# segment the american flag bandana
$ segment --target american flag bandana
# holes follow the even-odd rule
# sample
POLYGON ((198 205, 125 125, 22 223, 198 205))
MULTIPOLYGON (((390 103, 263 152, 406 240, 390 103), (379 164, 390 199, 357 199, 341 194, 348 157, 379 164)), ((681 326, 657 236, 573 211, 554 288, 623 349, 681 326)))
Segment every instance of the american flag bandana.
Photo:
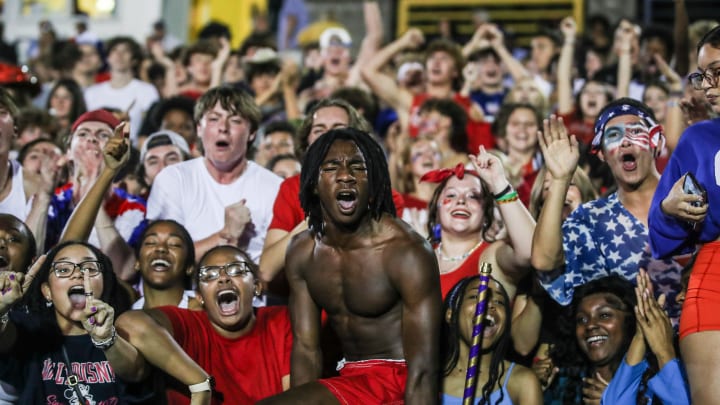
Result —
POLYGON ((648 131, 650 142, 650 147, 655 149, 658 154, 664 146, 665 139, 662 126, 655 122, 653 118, 640 108, 627 104, 621 104, 606 110, 601 116, 597 118, 594 129, 595 136, 592 141, 592 152, 597 153, 601 148, 602 140, 607 122, 616 117, 626 115, 632 115, 637 116, 646 122, 648 126, 648 131))

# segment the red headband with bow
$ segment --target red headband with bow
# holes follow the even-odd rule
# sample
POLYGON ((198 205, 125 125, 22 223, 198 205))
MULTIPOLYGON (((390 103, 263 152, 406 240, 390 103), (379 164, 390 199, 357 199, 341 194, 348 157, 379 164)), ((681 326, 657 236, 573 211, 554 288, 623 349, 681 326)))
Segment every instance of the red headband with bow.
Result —
POLYGON ((447 168, 434 170, 427 172, 420 180, 421 182, 440 183, 453 175, 459 179, 463 179, 466 174, 470 174, 476 177, 480 178, 479 174, 473 170, 466 170, 464 164, 458 163, 453 169, 447 168))

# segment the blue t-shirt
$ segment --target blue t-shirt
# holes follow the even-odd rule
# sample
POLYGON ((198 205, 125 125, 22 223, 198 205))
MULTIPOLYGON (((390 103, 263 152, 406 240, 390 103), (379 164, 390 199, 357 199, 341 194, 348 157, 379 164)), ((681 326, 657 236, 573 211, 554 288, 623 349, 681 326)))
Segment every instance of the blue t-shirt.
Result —
POLYGON ((652 252, 655 257, 666 257, 693 252, 697 244, 716 240, 720 235, 720 165, 720 118, 698 123, 687 128, 682 135, 663 173, 653 199, 649 215, 649 236, 652 252), (660 206, 669 193, 674 184, 688 172, 692 172, 697 180, 707 191, 708 211, 706 218, 693 229, 692 225, 664 213, 660 206))

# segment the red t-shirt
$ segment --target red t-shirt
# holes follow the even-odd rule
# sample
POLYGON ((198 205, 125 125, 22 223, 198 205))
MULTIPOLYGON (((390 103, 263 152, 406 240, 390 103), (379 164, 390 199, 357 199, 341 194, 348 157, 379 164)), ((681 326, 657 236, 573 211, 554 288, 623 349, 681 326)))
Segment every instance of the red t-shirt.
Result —
POLYGON ((428 201, 423 200, 413 196, 407 192, 406 194, 402 194, 403 199, 405 208, 415 208, 419 210, 428 208, 428 201))
POLYGON ((594 122, 588 122, 578 117, 575 110, 567 114, 558 114, 562 118, 567 130, 567 134, 574 134, 579 142, 585 145, 590 146, 595 135, 594 130, 594 122))
MULTIPOLYGON (((262 399, 282 392, 282 377, 290 374, 290 356, 292 344, 292 334, 287 307, 278 306, 257 308, 255 324, 250 333, 235 339, 224 338, 216 332, 204 311, 194 311, 167 306, 159 308, 168 318, 172 324, 174 337, 183 350, 206 371, 215 378, 216 386, 213 396, 213 404, 227 403, 238 404, 253 404, 262 399)), ((176 391, 169 388, 167 392, 168 404, 189 404, 189 397, 183 392, 176 391)))
POLYGON ((440 283, 443 301, 452 288, 457 283, 464 278, 474 276, 479 274, 479 259, 482 253, 491 244, 487 242, 483 242, 482 245, 475 249, 470 256, 468 256, 455 270, 440 275, 440 283))
MULTIPOLYGON (((273 208, 273 219, 268 229, 280 229, 289 232, 305 219, 305 214, 301 206, 299 198, 300 186, 300 175, 296 175, 285 179, 281 184, 273 208)), ((402 218, 402 213, 404 206, 404 202, 403 198, 398 192, 393 189, 392 192, 393 201, 395 205, 397 216, 402 218)))

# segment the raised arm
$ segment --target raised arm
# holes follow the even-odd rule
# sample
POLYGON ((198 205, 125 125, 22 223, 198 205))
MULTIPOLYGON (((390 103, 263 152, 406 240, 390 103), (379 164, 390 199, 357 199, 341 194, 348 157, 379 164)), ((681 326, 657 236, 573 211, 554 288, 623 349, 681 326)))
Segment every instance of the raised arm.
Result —
POLYGON ((674 33, 675 53, 674 57, 675 61, 675 70, 682 76, 686 76, 689 72, 689 56, 687 50, 689 45, 694 48, 695 44, 689 44, 689 34, 688 30, 689 24, 689 18, 685 2, 685 0, 674 0, 674 33))
POLYGON ((519 81, 524 78, 531 77, 530 73, 521 62, 514 57, 505 45, 503 32, 494 24, 485 24, 478 29, 483 30, 482 35, 485 38, 489 41, 490 45, 500 58, 502 62, 508 70, 514 81, 519 81))
POLYGON ((399 293, 402 301, 402 338, 404 353, 408 369, 405 397, 405 404, 436 404, 438 399, 439 356, 438 352, 442 302, 439 286, 439 270, 433 252, 428 244, 421 245, 417 244, 403 249, 391 257, 387 268, 390 279, 399 293))
POLYGON ((25 274, 18 272, 0 272, 0 299, 0 353, 6 353, 16 344, 18 336, 17 330, 14 324, 9 318, 9 313, 14 306, 20 301, 29 290, 32 282, 47 257, 43 254, 33 263, 29 271, 25 274))
POLYGON ((96 181, 82 199, 71 215, 61 237, 60 242, 71 240, 87 241, 91 232, 98 212, 107 192, 111 185, 114 177, 129 158, 129 140, 124 136, 129 135, 130 125, 124 121, 114 131, 113 137, 109 140, 103 149, 103 154, 105 165, 96 181))
MULTIPOLYGON (((191 385, 203 382, 209 376, 193 359, 189 357, 172 336, 172 326, 168 318, 162 311, 155 309, 145 311, 127 311, 117 319, 116 326, 119 334, 137 349, 147 361, 184 384, 191 385)), ((210 397, 210 391, 191 394, 193 403, 209 403, 210 397)), ((124 359, 107 357, 113 367, 118 363, 122 363, 124 359)))
POLYGON ((47 250, 44 247, 46 236, 48 217, 48 211, 59 174, 66 161, 65 157, 53 159, 47 156, 42 156, 41 169, 41 173, 37 174, 24 172, 23 176, 25 192, 25 196, 32 196, 32 202, 30 211, 25 219, 25 222, 34 235, 37 245, 37 252, 43 252, 47 250))
POLYGON ((346 84, 348 86, 356 86, 360 85, 362 80, 361 71, 366 62, 380 49, 383 40, 384 32, 382 18, 378 2, 377 0, 365 0, 363 3, 363 10, 365 29, 365 35, 363 39, 357 56, 349 74, 346 84))
POLYGON ((620 39, 618 60, 617 83, 617 98, 628 97, 630 84, 632 77, 632 64, 631 53, 632 41, 635 35, 632 25, 624 25, 618 28, 620 32, 620 39))
POLYGON ((501 214, 505 222, 509 237, 509 243, 503 243, 496 252, 496 261, 504 275, 516 284, 526 274, 530 267, 530 260, 532 248, 532 237, 535 227, 535 222, 527 209, 519 199, 516 191, 508 188, 510 184, 505 175, 505 171, 499 157, 489 153, 481 146, 477 155, 470 155, 471 162, 492 194, 498 196, 496 200, 501 214))
POLYGON ((538 218, 537 224, 533 235, 531 261, 533 267, 539 271, 551 271, 562 266, 564 262, 562 227, 562 212, 568 189, 579 160, 579 154, 578 143, 574 135, 568 135, 561 118, 552 116, 544 121, 544 131, 538 134, 540 147, 544 157, 547 170, 547 176, 551 176, 551 180, 548 193, 538 218))
POLYGON ((308 258, 314 246, 312 235, 307 231, 294 238, 289 247, 286 259, 286 272, 290 288, 289 308, 293 332, 293 340, 291 356, 291 369, 290 384, 294 387, 319 379, 322 371, 322 353, 320 347, 320 310, 310 295, 304 275, 307 265, 308 258))
POLYGON ((670 152, 674 151, 679 141, 681 135, 686 126, 680 102, 683 95, 683 86, 681 77, 668 64, 658 53, 653 56, 660 71, 665 78, 670 90, 668 98, 665 118, 665 122, 663 126, 665 138, 666 146, 670 152))
POLYGON ((115 272, 121 280, 126 281, 132 278, 134 274, 133 266, 135 261, 135 256, 133 251, 115 227, 113 221, 104 211, 102 204, 115 176, 126 163, 129 158, 129 124, 125 123, 116 128, 113 136, 106 144, 103 151, 105 165, 100 175, 78 205, 69 219, 60 241, 75 240, 87 241, 94 226, 96 228, 102 251, 111 258, 115 272))
POLYGON ((210 88, 216 87, 222 84, 222 77, 223 69, 231 51, 229 41, 225 38, 221 36, 219 40, 221 47, 211 64, 211 77, 210 88))
POLYGON ((573 111, 574 107, 572 83, 573 82, 572 67, 573 65, 577 28, 575 20, 571 17, 565 17, 560 24, 560 29, 563 35, 564 41, 559 57, 557 71, 557 86, 558 114, 564 115, 573 111))
POLYGON ((375 94, 397 111, 408 111, 412 103, 412 95, 406 90, 401 88, 392 77, 385 75, 382 71, 383 67, 397 54, 406 49, 416 48, 424 43, 425 39, 421 31, 416 28, 411 28, 399 38, 381 49, 370 58, 361 70, 362 77, 365 82, 375 94))

